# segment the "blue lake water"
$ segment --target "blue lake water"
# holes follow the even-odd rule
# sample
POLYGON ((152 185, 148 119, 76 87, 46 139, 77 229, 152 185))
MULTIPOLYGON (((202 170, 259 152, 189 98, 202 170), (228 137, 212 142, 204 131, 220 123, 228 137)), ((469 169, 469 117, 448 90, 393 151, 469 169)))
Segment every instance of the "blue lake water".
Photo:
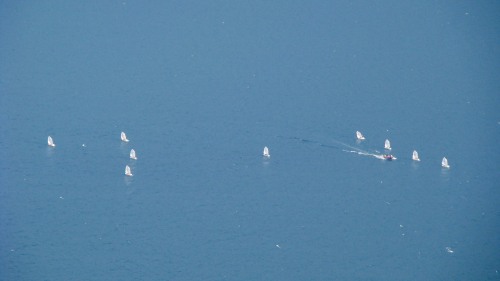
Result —
POLYGON ((299 4, 286 1, 243 3, 231 1, 161 1, 145 3, 137 1, 82 2, 53 1, 28 3, 0 3, 0 238, 0 280, 500 280, 500 158, 499 31, 498 4, 491 2, 386 2, 316 1, 299 4), (372 156, 383 154, 383 141, 390 138, 397 161, 384 161, 372 156), (422 162, 411 161, 412 150, 418 149, 422 162), (271 159, 262 158, 262 147, 270 147, 271 159), (443 156, 448 157, 451 169, 440 168, 443 156), (356 142, 355 130, 363 132, 367 140, 356 142), (128 159, 130 148, 137 150, 138 161, 128 159), (120 131, 126 131, 130 142, 120 142, 120 131), (131 166, 134 177, 124 176, 125 165, 131 166), (53 136, 56 147, 46 145, 47 135, 53 136))

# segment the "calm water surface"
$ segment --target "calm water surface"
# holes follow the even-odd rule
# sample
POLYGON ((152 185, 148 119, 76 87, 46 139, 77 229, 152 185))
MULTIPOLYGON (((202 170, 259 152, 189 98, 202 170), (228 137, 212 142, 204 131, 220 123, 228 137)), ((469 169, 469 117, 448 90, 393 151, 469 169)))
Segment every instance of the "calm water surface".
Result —
POLYGON ((0 5, 0 160, 0 280, 500 280, 499 146, 500 129, 498 5, 494 3, 446 2, 403 3, 399 1, 381 3, 316 1, 300 4, 280 1, 245 4, 225 1, 190 4, 183 1, 143 3, 128 1, 101 3, 54 1, 43 3, 4 3, 0 5), (383 141, 390 138, 397 161, 384 161, 372 156, 383 154, 383 141), (418 149, 422 162, 411 162, 411 151, 418 149), (446 155, 452 169, 442 169, 439 162, 446 155), (361 130, 367 139, 356 143, 354 131, 361 130), (261 157, 263 146, 270 147, 271 159, 261 157), (131 142, 122 144, 118 135, 124 130, 131 142), (46 147, 47 135, 54 137, 56 148, 46 147), (127 158, 131 147, 137 151, 138 161, 127 158), (125 165, 131 165, 133 177, 123 175, 125 165))

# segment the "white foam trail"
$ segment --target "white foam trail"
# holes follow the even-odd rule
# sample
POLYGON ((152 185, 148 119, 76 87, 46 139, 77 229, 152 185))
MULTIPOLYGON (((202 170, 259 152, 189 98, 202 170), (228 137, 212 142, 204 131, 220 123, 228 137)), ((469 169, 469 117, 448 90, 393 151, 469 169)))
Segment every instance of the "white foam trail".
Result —
MULTIPOLYGON (((329 138, 329 142, 332 144, 324 144, 319 141, 312 140, 308 139, 304 139, 299 137, 286 137, 289 139, 297 140, 302 142, 305 143, 316 144, 323 147, 340 149, 345 152, 351 153, 355 153, 359 155, 371 157, 374 157, 378 159, 385 160, 384 155, 380 153, 381 152, 375 150, 376 153, 371 153, 350 145, 342 142, 335 139, 329 138), (347 150, 343 148, 348 148, 352 150, 347 150)), ((277 137, 281 137, 285 138, 283 136, 279 136, 277 137)))
POLYGON ((383 155, 379 154, 375 154, 367 152, 361 151, 355 151, 351 150, 351 151, 342 149, 344 150, 341 151, 352 153, 355 153, 359 155, 374 157, 378 159, 384 160, 384 159, 383 155))

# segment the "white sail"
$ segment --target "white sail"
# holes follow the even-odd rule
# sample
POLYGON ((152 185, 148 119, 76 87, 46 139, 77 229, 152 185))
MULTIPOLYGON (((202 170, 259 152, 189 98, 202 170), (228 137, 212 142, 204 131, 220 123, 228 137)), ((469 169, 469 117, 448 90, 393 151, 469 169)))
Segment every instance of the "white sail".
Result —
POLYGON ((54 144, 53 140, 51 136, 48 136, 48 145, 52 147, 55 147, 55 142, 54 144))
POLYGON ((390 142, 387 138, 385 141, 384 148, 388 150, 391 150, 391 147, 390 142))
POLYGON ((441 165, 442 163, 442 167, 446 168, 450 168, 449 163, 448 165, 448 161, 446 157, 443 157, 442 161, 441 165))
POLYGON ((129 166, 127 165, 126 164, 125 171, 125 175, 128 176, 133 176, 133 173, 132 175, 131 170, 129 166))
POLYGON ((416 150, 414 150, 412 155, 412 159, 415 161, 420 161, 418 153, 416 150))
POLYGON ((356 131, 356 136, 358 140, 365 140, 365 138, 360 131, 356 131))
POLYGON ((269 150, 267 146, 265 146, 263 150, 263 156, 266 157, 270 157, 269 150))
POLYGON ((136 160, 137 160, 136 153, 134 149, 131 149, 130 154, 130 158, 136 160))
POLYGON ((129 142, 129 140, 127 138, 125 133, 123 132, 121 132, 121 140, 124 142, 129 142))

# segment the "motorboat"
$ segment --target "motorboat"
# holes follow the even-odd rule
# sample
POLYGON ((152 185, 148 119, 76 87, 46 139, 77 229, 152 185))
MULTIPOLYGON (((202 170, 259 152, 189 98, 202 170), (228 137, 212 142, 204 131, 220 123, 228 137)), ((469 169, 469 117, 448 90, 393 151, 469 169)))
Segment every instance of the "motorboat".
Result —
POLYGON ((383 157, 385 160, 390 160, 388 161, 396 160, 397 158, 391 154, 384 154, 383 157))

